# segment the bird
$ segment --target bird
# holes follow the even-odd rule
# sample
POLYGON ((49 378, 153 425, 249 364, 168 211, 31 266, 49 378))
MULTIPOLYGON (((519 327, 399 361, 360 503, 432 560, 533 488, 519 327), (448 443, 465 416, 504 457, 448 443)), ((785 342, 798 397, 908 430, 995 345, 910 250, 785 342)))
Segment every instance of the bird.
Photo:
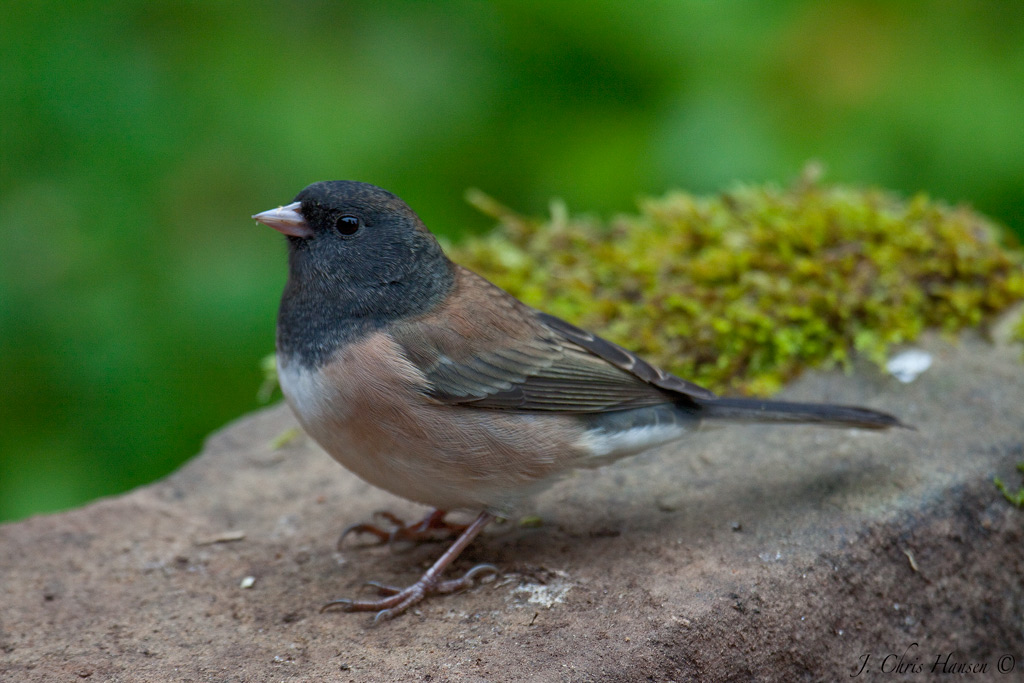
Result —
POLYGON ((373 185, 355 181, 323 181, 306 186, 289 204, 253 215, 253 219, 287 236, 288 273, 277 316, 276 352, 278 376, 283 395, 303 429, 336 461, 370 484, 433 509, 421 522, 407 524, 390 514, 391 532, 372 524, 355 524, 342 533, 368 533, 380 539, 424 540, 438 533, 456 540, 418 580, 404 588, 370 582, 381 594, 372 600, 336 599, 322 606, 352 612, 375 612, 377 620, 394 618, 428 597, 470 587, 478 576, 498 571, 490 564, 477 565, 458 578, 444 578, 444 571, 493 519, 510 515, 527 499, 574 469, 598 467, 688 437, 704 422, 805 423, 879 430, 906 425, 889 413, 861 407, 722 396, 650 364, 627 349, 526 304, 474 272, 452 262, 418 215, 400 197, 373 185), (478 513, 469 525, 452 524, 445 517, 453 509, 478 513))

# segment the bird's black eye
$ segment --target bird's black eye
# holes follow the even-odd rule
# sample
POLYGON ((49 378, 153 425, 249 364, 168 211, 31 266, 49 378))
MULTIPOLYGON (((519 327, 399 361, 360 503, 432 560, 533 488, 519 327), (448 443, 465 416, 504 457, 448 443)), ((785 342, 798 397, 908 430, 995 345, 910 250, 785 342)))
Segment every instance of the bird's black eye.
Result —
POLYGON ((336 223, 336 230, 341 234, 347 236, 355 234, 360 229, 360 222, 358 218, 354 216, 346 214, 339 217, 336 223))

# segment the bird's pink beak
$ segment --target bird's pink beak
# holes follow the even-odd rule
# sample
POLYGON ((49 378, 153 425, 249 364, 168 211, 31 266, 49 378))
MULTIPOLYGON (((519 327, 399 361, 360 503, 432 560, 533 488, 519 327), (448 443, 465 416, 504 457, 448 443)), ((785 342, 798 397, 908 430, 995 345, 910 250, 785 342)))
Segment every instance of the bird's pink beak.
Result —
POLYGON ((314 232, 299 211, 301 205, 299 201, 294 203, 256 214, 251 217, 258 222, 268 226, 288 236, 307 239, 313 236, 314 232))

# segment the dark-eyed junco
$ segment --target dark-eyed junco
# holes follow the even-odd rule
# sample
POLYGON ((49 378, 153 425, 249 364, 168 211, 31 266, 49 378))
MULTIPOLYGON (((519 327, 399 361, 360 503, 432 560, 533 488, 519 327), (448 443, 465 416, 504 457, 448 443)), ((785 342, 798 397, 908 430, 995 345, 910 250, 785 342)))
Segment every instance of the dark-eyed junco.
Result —
MULTIPOLYGON (((901 425, 893 416, 866 408, 720 397, 699 386, 658 369, 623 348, 525 304, 474 273, 451 262, 417 215, 397 196, 371 185, 348 180, 308 185, 289 205, 254 215, 256 220, 288 236, 289 275, 280 306, 277 330, 277 363, 283 393, 304 429, 337 461, 375 486, 436 509, 420 523, 399 529, 398 536, 415 540, 436 530, 459 531, 458 539, 418 581, 404 589, 379 586, 383 597, 370 601, 333 600, 347 611, 378 611, 378 619, 396 616, 429 595, 459 590, 490 565, 478 566, 459 579, 441 580, 444 569, 494 517, 508 515, 522 498, 544 488, 572 468, 599 466, 686 437, 704 420, 809 423, 879 429, 901 425), (473 524, 460 528, 444 521, 445 510, 480 510, 473 524)), ((351 529, 389 536, 369 524, 351 529)))

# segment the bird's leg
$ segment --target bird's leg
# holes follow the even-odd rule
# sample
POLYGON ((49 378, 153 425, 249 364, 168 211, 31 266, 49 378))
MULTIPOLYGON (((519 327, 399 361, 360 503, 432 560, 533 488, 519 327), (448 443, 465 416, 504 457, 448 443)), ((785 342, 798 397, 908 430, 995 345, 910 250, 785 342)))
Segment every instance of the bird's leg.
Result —
POLYGON ((347 599, 334 600, 321 607, 321 612, 337 606, 347 612, 376 611, 375 621, 392 618, 399 615, 428 596, 452 593, 470 587, 474 578, 484 573, 497 573, 497 568, 488 564, 481 564, 473 567, 462 576, 455 579, 441 580, 442 573, 474 539, 493 518, 490 513, 481 512, 479 516, 465 529, 458 538, 426 572, 413 584, 403 589, 384 585, 374 582, 370 583, 385 597, 372 601, 355 601, 347 599))
POLYGON ((400 518, 387 511, 377 511, 374 516, 382 518, 394 525, 390 530, 370 523, 360 523, 351 525, 344 529, 336 544, 340 551, 348 534, 369 534, 377 537, 379 543, 393 543, 397 541, 419 542, 446 539, 457 536, 467 529, 467 525, 451 523, 445 520, 446 510, 435 509, 418 522, 407 524, 400 518))

